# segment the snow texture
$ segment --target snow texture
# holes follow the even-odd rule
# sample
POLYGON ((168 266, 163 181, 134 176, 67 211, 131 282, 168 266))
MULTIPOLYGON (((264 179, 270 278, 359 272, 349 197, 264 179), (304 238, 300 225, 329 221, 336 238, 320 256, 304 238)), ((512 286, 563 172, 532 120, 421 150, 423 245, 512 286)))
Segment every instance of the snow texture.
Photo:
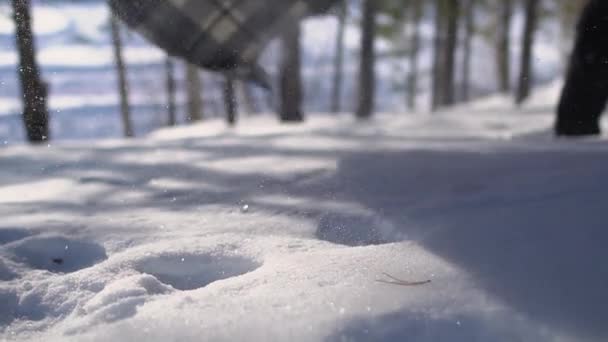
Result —
POLYGON ((539 90, 523 111, 510 110, 506 99, 497 97, 434 115, 385 114, 368 123, 357 123, 349 117, 314 116, 304 125, 280 126, 270 117, 248 117, 238 128, 228 130, 220 120, 159 131, 146 138, 132 141, 112 140, 88 144, 62 143, 46 147, 10 146, 0 150, 0 264, 1 336, 10 341, 130 341, 266 340, 274 341, 606 341, 608 270, 605 266, 608 238, 606 230, 608 151, 605 138, 573 140, 551 138, 550 104, 559 85, 539 90), (431 282, 416 286, 391 285, 386 274, 408 281, 431 282))

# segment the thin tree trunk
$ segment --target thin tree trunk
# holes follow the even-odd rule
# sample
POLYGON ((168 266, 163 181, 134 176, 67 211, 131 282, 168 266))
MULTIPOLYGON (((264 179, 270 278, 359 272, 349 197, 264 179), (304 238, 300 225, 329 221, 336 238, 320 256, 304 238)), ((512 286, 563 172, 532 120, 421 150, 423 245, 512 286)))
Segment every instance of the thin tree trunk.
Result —
POLYGON ((279 114, 281 122, 300 122, 304 120, 302 112, 302 89, 301 66, 301 52, 300 37, 301 35, 299 23, 295 22, 286 28, 282 37, 282 57, 280 69, 280 105, 279 114))
POLYGON ((110 19, 112 40, 117 74, 120 99, 121 116, 123 125, 124 137, 133 137, 134 135, 130 115, 130 110, 128 96, 128 85, 125 66, 122 54, 122 44, 120 28, 120 24, 117 18, 112 15, 110 19))
POLYGON ((470 101, 471 77, 472 44, 475 26, 475 0, 466 0, 465 17, 465 35, 464 46, 463 67, 462 65, 463 74, 462 100, 466 102, 470 101))
POLYGON ((171 58, 172 57, 167 57, 165 62, 166 80, 167 102, 167 112, 168 116, 167 125, 170 126, 175 126, 177 122, 176 117, 176 84, 174 74, 174 63, 171 58))
POLYGON ((446 12, 447 18, 445 51, 444 56, 445 76, 442 83, 443 91, 442 89, 443 99, 442 104, 448 106, 455 104, 455 71, 456 53, 458 34, 458 24, 460 17, 460 0, 446 0, 447 10, 446 12))
POLYGON ((435 0, 435 23, 433 49, 433 61, 432 84, 432 101, 431 106, 432 110, 438 109, 444 101, 443 87, 442 86, 444 77, 445 67, 443 63, 444 59, 444 48, 445 38, 444 34, 445 0, 435 0))
POLYGON ((533 75, 532 60, 535 33, 538 19, 538 14, 539 0, 526 0, 525 7, 525 20, 522 45, 521 64, 521 68, 519 78, 519 82, 516 97, 516 102, 519 106, 529 97, 531 88, 533 75))
POLYGON ((377 6, 376 0, 363 0, 363 16, 361 42, 361 54, 360 61, 358 107, 355 115, 360 119, 365 119, 370 118, 373 114, 375 103, 375 91, 376 87, 375 82, 375 57, 376 20, 377 6))
POLYGON ((422 16, 422 6, 423 8, 422 0, 414 0, 412 11, 412 26, 413 28, 411 38, 411 46, 409 60, 410 58, 410 65, 407 83, 407 107, 411 110, 416 110, 416 100, 418 93, 418 73, 419 63, 420 37, 420 23, 422 16))
POLYGON ((513 0, 499 0, 499 22, 497 26, 498 30, 497 34, 498 38, 496 45, 496 60, 498 76, 498 83, 499 91, 507 94, 510 90, 510 35, 513 10, 513 0))
POLYGON ((40 143, 49 139, 49 113, 46 105, 47 93, 47 85, 41 78, 36 58, 35 42, 32 30, 31 16, 30 12, 31 6, 29 0, 12 0, 13 16, 15 22, 16 30, 15 34, 19 57, 19 75, 23 100, 23 119, 28 141, 35 143, 40 143))
POLYGON ((334 71, 331 100, 331 112, 336 113, 341 112, 341 102, 343 79, 344 44, 345 33, 347 12, 347 5, 346 0, 342 0, 339 5, 338 21, 338 25, 335 50, 334 71))
POLYGON ((198 67, 195 65, 187 63, 185 68, 186 72, 186 81, 188 101, 188 113, 187 117, 189 121, 193 122, 202 120, 203 117, 202 112, 202 108, 203 106, 201 97, 202 87, 202 83, 198 67))
POLYGON ((226 119, 227 123, 231 126, 235 126, 237 119, 237 105, 235 93, 234 80, 231 76, 226 76, 225 80, 225 84, 223 88, 224 101, 226 114, 226 119))

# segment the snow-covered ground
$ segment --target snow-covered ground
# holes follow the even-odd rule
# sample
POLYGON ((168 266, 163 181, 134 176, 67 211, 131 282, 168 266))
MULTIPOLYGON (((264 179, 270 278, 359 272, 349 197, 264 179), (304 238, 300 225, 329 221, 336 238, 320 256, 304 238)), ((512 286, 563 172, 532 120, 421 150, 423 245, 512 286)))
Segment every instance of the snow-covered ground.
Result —
POLYGON ((607 247, 608 145, 605 138, 582 140, 554 140, 549 133, 552 121, 550 105, 558 85, 538 93, 533 105, 517 113, 500 104, 506 100, 497 98, 435 115, 384 114, 367 124, 356 123, 348 116, 314 116, 304 125, 280 126, 269 117, 247 118, 238 129, 228 129, 219 121, 161 131, 134 141, 110 140, 92 143, 66 142, 45 147, 9 146, 0 150, 0 336, 8 340, 69 341, 463 341, 607 341, 608 287, 607 247), (386 284, 390 276, 421 284, 409 286, 386 284))

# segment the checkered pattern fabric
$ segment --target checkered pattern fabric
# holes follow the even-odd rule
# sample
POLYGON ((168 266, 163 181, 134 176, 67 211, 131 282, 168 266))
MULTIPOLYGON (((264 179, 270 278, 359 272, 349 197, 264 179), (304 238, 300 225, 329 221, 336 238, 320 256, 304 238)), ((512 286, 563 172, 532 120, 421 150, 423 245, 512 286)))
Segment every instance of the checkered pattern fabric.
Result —
POLYGON ((279 33, 286 23, 300 20, 308 15, 320 13, 328 9, 336 0, 109 0, 114 13, 134 29, 173 56, 181 57, 196 65, 212 70, 237 72, 237 76, 249 78, 263 83, 261 72, 256 63, 257 58, 266 44, 279 33))

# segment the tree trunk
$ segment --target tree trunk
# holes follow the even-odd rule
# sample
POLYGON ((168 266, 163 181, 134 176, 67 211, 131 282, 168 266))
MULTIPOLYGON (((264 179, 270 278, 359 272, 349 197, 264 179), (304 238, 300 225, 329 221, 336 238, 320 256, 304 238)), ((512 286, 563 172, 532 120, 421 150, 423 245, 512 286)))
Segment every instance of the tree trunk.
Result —
POLYGON ((120 99, 121 116, 123 125, 124 137, 133 137, 134 135, 130 115, 130 110, 128 96, 128 85, 125 66, 122 54, 122 44, 120 28, 120 24, 117 18, 112 15, 110 19, 112 40, 117 74, 120 99))
POLYGON ((559 136, 577 136, 596 135, 601 133, 600 119, 608 101, 608 63, 608 47, 605 43, 608 36, 608 27, 605 23, 608 15, 608 5, 605 0, 591 0, 584 10, 578 25, 576 40, 570 59, 569 67, 557 110, 557 120, 555 126, 555 133, 559 136))
POLYGON ((46 105, 47 93, 47 85, 41 78, 38 65, 36 59, 36 52, 31 20, 30 10, 31 8, 29 0, 12 0, 13 14, 16 30, 15 34, 19 57, 19 73, 23 102, 23 119, 28 141, 35 143, 40 143, 49 139, 49 113, 46 105))
POLYGON ((166 80, 167 102, 167 112, 168 116, 167 125, 170 126, 175 126, 177 122, 176 117, 176 84, 174 74, 174 63, 171 58, 172 57, 167 57, 165 62, 166 80))
POLYGON ((359 119, 365 119, 370 118, 373 114, 375 102, 375 57, 376 20, 377 6, 376 0, 363 0, 363 15, 361 39, 361 52, 359 78, 359 86, 358 105, 356 115, 359 119))
POLYGON ((410 55, 409 57, 410 61, 410 65, 407 83, 407 107, 411 110, 416 110, 416 100, 418 93, 418 78, 420 39, 420 23, 422 16, 422 0, 414 0, 412 11, 412 28, 410 55))
POLYGON ((464 46, 463 67, 462 65, 463 73, 462 100, 466 102, 470 101, 471 75, 472 44, 475 26, 475 0, 466 0, 466 6, 464 11, 465 19, 465 35, 464 46))
POLYGON ((525 5, 525 20, 522 45, 521 64, 521 68, 519 78, 519 82, 516 97, 516 102, 519 106, 529 97, 531 87, 533 80, 532 58, 534 42, 534 38, 538 20, 538 14, 539 0, 526 0, 525 5))
POLYGON ((235 93, 234 80, 231 76, 226 76, 223 95, 224 95, 224 100, 226 115, 226 119, 227 123, 231 126, 235 126, 237 119, 237 105, 235 93))
POLYGON ((498 39, 496 43, 496 61, 498 77, 498 88, 501 93, 508 93, 511 87, 510 84, 510 35, 513 10, 513 0, 499 0, 499 21, 497 27, 497 33, 498 39))
POLYGON ((301 35, 299 23, 295 22, 285 29, 282 38, 282 58, 280 68, 280 111, 279 115, 282 122, 300 122, 304 120, 302 112, 302 90, 301 67, 301 48, 300 41, 301 35))
POLYGON ((344 44, 347 10, 347 5, 346 0, 342 0, 339 5, 337 34, 336 39, 334 67, 334 72, 331 97, 331 107, 330 109, 332 113, 337 113, 341 111, 341 102, 343 79, 344 44))
POLYGON ((447 21, 446 32, 445 34, 446 38, 444 58, 445 75, 442 83, 443 91, 442 89, 443 99, 442 104, 448 106, 455 104, 455 70, 456 54, 458 34, 458 24, 460 16, 460 0, 446 0, 446 9, 447 21))
POLYGON ((444 21, 446 9, 445 8, 445 0, 435 0, 435 23, 433 49, 433 61, 432 84, 432 101, 431 106, 432 110, 438 109, 444 101, 443 87, 442 86, 444 77, 445 67, 443 63, 444 59, 444 46, 445 42, 444 29, 444 21))
POLYGON ((195 65, 187 63, 185 68, 186 72, 186 84, 188 100, 187 99, 188 103, 187 107, 188 113, 187 117, 189 121, 193 122, 202 120, 203 117, 202 112, 202 101, 201 97, 202 87, 202 83, 198 67, 195 65))

